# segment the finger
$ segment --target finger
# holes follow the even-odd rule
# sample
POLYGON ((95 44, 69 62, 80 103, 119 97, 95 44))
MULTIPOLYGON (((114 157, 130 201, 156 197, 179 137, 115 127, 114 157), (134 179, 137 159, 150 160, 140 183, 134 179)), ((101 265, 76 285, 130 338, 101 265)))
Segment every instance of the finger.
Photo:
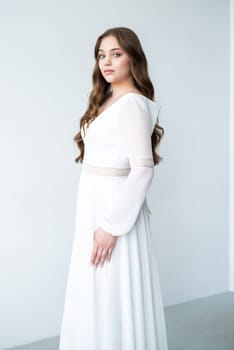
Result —
POLYGON ((89 262, 94 263, 94 261, 95 261, 98 249, 97 246, 94 245, 91 256, 91 261, 89 262))
POLYGON ((101 268, 102 267, 107 257, 107 249, 103 248, 105 249, 99 248, 102 249, 98 255, 97 264, 100 264, 101 268))
POLYGON ((112 249, 111 247, 108 251, 107 257, 109 262, 111 260, 112 250, 112 249))
POLYGON ((97 255, 97 248, 98 247, 94 246, 93 249, 91 256, 91 261, 93 264, 95 260, 97 255))
POLYGON ((97 251, 97 252, 94 264, 97 265, 99 264, 97 263, 99 263, 102 256, 102 249, 100 246, 97 251))
POLYGON ((105 249, 102 253, 101 262, 100 260, 101 267, 102 267, 104 263, 107 258, 108 255, 106 250, 105 249))
POLYGON ((100 261, 100 266, 103 267, 105 260, 105 258, 102 258, 100 261))

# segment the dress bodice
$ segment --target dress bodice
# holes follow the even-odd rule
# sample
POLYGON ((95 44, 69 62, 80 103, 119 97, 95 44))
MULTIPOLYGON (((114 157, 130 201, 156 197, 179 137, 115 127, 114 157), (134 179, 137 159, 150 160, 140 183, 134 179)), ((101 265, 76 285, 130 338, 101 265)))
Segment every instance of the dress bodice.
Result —
POLYGON ((107 209, 100 226, 106 231, 116 235, 120 235, 125 234, 131 230, 135 223, 142 207, 146 200, 146 195, 154 174, 154 163, 153 159, 151 137, 157 118, 159 110, 159 104, 150 100, 144 96, 132 92, 126 93, 100 114, 88 127, 83 135, 84 145, 84 157, 83 162, 92 166, 112 168, 130 168, 130 172, 122 184, 121 189, 116 197, 112 198, 110 206, 107 209))
MULTIPOLYGON (((108 167, 121 167, 119 168, 129 167, 129 159, 126 148, 126 145, 123 139, 124 131, 127 129, 134 134, 134 128, 138 120, 136 108, 143 114, 151 135, 152 134, 157 118, 160 107, 158 103, 153 101, 146 97, 132 92, 130 92, 125 94, 104 110, 85 130, 85 136, 82 129, 81 133, 85 147, 84 158, 84 162, 95 165, 100 165, 108 167)), ((137 144, 140 140, 136 140, 137 144)))

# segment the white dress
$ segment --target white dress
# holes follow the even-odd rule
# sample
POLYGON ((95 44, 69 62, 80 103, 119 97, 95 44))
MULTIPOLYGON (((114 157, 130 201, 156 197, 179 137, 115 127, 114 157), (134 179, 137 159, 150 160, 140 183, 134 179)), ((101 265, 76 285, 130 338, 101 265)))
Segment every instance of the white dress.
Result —
POLYGON ((146 195, 154 174, 154 170, 151 143, 151 137, 156 121, 159 110, 159 104, 142 95, 132 92, 128 92, 121 96, 98 116, 87 129, 85 134, 81 131, 85 146, 84 159, 82 164, 78 190, 75 220, 75 233, 66 290, 65 303, 60 335, 60 343, 59 350, 167 350, 167 340, 163 305, 156 261, 151 242, 152 231, 150 225, 150 218, 151 212, 147 204, 146 195), (93 245, 93 232, 99 227, 118 237, 112 255, 110 262, 106 261, 103 266, 95 268, 90 262, 93 245), (130 168, 129 174, 116 175, 116 168, 126 172, 130 168))

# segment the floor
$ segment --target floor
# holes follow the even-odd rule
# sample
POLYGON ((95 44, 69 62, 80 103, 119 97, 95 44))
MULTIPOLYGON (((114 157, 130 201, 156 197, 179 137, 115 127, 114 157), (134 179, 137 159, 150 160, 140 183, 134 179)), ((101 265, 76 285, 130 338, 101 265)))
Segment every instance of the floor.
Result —
MULTIPOLYGON (((232 291, 227 293, 221 294, 167 307, 165 308, 165 312, 167 329, 169 348, 169 350, 234 350, 234 294, 232 291)), ((59 337, 56 337, 31 344, 12 348, 7 350, 58 350, 59 341, 59 337)))
POLYGON ((165 308, 168 338, 169 346, 169 350, 234 350, 234 292, 230 292, 183 303, 165 308))

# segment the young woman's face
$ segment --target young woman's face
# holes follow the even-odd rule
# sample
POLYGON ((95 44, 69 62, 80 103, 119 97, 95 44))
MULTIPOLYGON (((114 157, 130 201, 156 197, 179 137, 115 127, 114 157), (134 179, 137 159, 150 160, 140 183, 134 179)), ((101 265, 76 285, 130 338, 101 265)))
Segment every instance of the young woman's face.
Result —
POLYGON ((99 68, 103 76, 107 82, 113 84, 117 84, 122 83, 131 78, 130 67, 130 59, 126 52, 121 48, 117 40, 114 36, 108 36, 103 38, 100 45, 98 55, 98 60, 99 68))

